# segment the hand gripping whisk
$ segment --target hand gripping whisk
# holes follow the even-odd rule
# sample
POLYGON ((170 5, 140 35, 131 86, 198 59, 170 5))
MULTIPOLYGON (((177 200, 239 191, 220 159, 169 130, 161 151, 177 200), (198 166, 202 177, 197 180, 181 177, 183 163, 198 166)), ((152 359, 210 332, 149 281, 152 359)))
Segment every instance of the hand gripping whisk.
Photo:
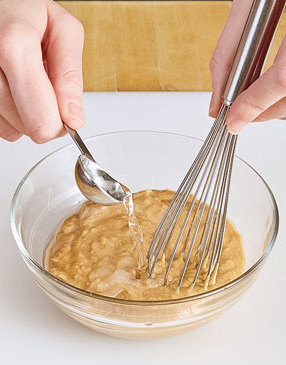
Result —
POLYGON ((204 288, 207 289, 209 284, 215 284, 222 251, 226 222, 226 218, 234 154, 237 140, 237 136, 231 134, 226 130, 225 121, 230 106, 237 96, 259 77, 269 48, 285 5, 286 0, 254 0, 228 77, 222 97, 222 107, 203 145, 166 211, 162 220, 158 227, 147 254, 149 277, 151 278, 158 260, 167 260, 164 281, 165 285, 168 285, 170 271, 176 257, 180 257, 182 261, 182 266, 178 284, 179 291, 187 270, 191 266, 195 267, 194 274, 191 281, 190 290, 194 288, 200 273, 204 268, 204 288), (181 228, 177 229, 180 221, 181 228), (202 225, 203 215, 205 220, 202 225))

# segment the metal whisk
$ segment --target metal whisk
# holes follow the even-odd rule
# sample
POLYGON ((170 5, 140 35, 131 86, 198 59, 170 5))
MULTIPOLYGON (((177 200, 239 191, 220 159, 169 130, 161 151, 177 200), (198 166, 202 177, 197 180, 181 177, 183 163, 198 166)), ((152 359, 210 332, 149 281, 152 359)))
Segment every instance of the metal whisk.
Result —
POLYGON ((147 254, 149 277, 151 278, 159 259, 167 260, 164 282, 166 286, 169 281, 170 271, 175 258, 181 258, 182 262, 181 272, 178 283, 179 291, 188 268, 194 267, 195 271, 190 284, 190 291, 194 288, 202 268, 204 269, 204 286, 206 290, 209 284, 215 283, 221 257, 226 223, 231 176, 237 137, 228 132, 225 125, 225 121, 229 108, 237 96, 259 77, 269 48, 285 5, 286 0, 254 0, 228 77, 222 97, 222 107, 203 145, 171 202, 161 222, 158 227, 147 254), (205 224, 202 224, 203 215, 205 219, 205 224), (178 223, 182 224, 178 230, 178 223))

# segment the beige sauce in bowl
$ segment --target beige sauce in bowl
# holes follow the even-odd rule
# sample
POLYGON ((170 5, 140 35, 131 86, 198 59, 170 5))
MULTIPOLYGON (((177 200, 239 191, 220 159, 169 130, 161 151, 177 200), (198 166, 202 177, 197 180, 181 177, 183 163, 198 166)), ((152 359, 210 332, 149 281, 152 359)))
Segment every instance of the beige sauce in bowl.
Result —
MULTIPOLYGON (((187 269, 180 291, 176 290, 184 261, 179 254, 180 247, 172 265, 168 279, 168 285, 164 285, 164 277, 167 264, 174 242, 171 242, 166 254, 166 261, 158 260, 152 279, 148 279, 148 273, 146 267, 138 269, 138 249, 131 238, 126 211, 123 205, 109 207, 86 202, 78 212, 65 220, 60 227, 53 242, 49 245, 46 256, 45 265, 50 273, 56 277, 76 287, 92 292, 107 296, 126 299, 151 301, 178 298, 200 293, 223 285, 241 275, 244 269, 245 259, 242 244, 242 238, 228 219, 227 221, 220 263, 215 283, 210 283, 207 290, 204 286, 207 269, 203 267, 194 288, 190 293, 190 289, 196 269, 196 260, 187 269)), ((166 210, 174 195, 172 191, 146 190, 133 195, 136 216, 142 230, 144 239, 141 248, 146 254, 156 230, 166 210)), ((200 234, 207 215, 207 210, 203 216, 197 241, 192 252, 195 252, 199 241, 200 234)), ((177 236, 182 221, 180 220, 173 237, 177 236)), ((185 242, 183 236, 181 242, 185 242)))

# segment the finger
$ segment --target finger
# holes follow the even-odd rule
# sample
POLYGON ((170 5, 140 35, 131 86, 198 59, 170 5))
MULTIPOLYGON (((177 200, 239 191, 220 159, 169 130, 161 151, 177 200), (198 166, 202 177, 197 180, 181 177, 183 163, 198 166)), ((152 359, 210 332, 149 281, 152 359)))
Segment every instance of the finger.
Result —
POLYGON ((1 33, 0 48, 0 65, 7 78, 12 95, 17 109, 21 117, 25 129, 30 137, 37 143, 43 143, 60 135, 63 130, 62 122, 59 114, 57 102, 53 88, 45 71, 42 60, 41 40, 34 30, 25 25, 18 24, 7 29, 1 33))
POLYGON ((256 117, 254 121, 265 121, 273 119, 284 119, 286 115, 286 97, 283 98, 271 106, 257 117, 256 117))
POLYGON ((221 103, 221 98, 224 86, 232 64, 239 41, 252 3, 252 0, 234 0, 230 14, 230 15, 224 28, 210 62, 210 68, 212 80, 212 87, 213 91, 209 111, 210 116, 215 117, 217 116, 221 103))
POLYGON ((231 107, 227 117, 226 123, 229 130, 232 134, 237 134, 250 122, 254 121, 257 117, 263 113, 274 104, 275 104, 286 96, 286 39, 285 37, 276 57, 273 65, 258 79, 246 90, 238 96, 231 107))
POLYGON ((49 8, 49 17, 52 19, 48 34, 48 42, 46 50, 49 77, 53 85, 57 99, 61 116, 64 122, 74 129, 81 128, 84 124, 84 118, 82 102, 83 89, 82 68, 82 58, 84 38, 84 34, 83 27, 78 20, 58 5, 54 4, 49 8), (61 24, 65 24, 64 28, 61 24))
POLYGON ((13 142, 19 139, 22 135, 22 133, 17 130, 8 123, 7 120, 0 115, 0 137, 8 141, 13 142))
POLYGON ((3 72, 0 67, 0 113, 5 120, 9 121, 9 124, 19 131, 24 134, 26 133, 25 129, 12 97, 10 89, 6 78, 3 72))

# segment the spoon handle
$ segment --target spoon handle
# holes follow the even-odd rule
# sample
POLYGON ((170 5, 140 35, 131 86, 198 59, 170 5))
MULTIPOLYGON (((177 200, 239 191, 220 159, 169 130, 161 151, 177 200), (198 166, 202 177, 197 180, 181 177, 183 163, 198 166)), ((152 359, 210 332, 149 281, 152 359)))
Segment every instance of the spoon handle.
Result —
POLYGON ((95 161, 90 152, 77 132, 77 131, 71 128, 64 123, 63 124, 64 126, 75 143, 79 149, 82 154, 87 156, 94 161, 95 161))

